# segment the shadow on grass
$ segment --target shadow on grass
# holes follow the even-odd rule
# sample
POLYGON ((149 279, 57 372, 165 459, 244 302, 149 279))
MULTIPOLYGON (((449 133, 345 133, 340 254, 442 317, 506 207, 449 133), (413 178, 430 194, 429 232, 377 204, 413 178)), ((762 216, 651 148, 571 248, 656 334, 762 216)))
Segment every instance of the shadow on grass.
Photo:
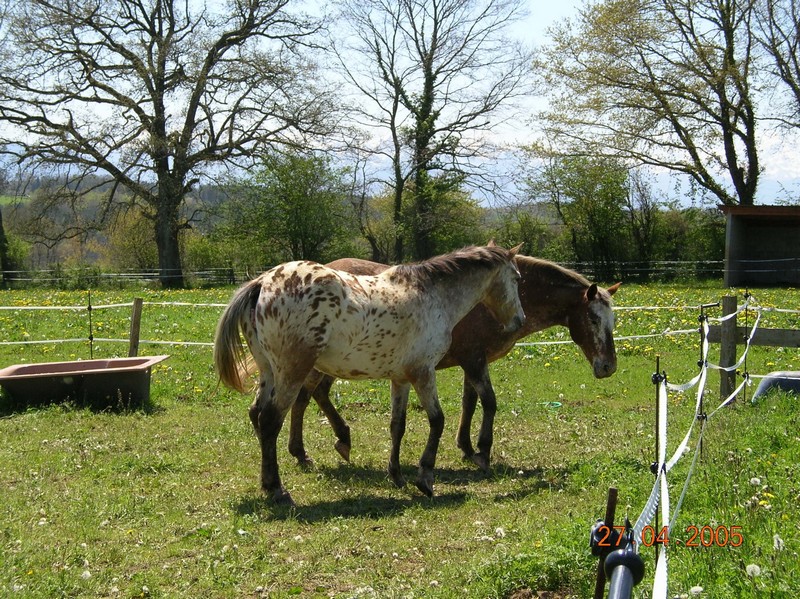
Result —
POLYGON ((382 495, 362 492, 349 497, 328 501, 319 501, 311 504, 292 507, 277 505, 268 498, 259 494, 246 496, 232 506, 239 515, 258 515, 266 520, 293 520, 309 524, 344 518, 365 518, 378 520, 387 517, 400 516, 410 509, 416 507, 439 510, 463 504, 468 496, 465 492, 446 493, 429 498, 424 496, 388 497, 382 495))
POLYGON ((268 497, 260 493, 248 494, 232 504, 232 509, 239 515, 256 515, 267 520, 294 520, 308 524, 345 517, 377 519, 403 515, 408 509, 419 508, 434 510, 441 510, 463 505, 473 494, 468 487, 481 483, 498 483, 513 480, 514 488, 506 492, 498 493, 486 501, 498 502, 515 500, 563 488, 573 467, 550 469, 537 468, 521 470, 499 465, 493 472, 485 473, 474 468, 439 468, 435 470, 436 479, 435 494, 431 499, 414 489, 413 480, 416 475, 416 467, 403 467, 403 475, 408 482, 401 492, 408 495, 403 497, 385 497, 387 488, 395 489, 384 469, 342 464, 336 466, 315 468, 318 475, 345 485, 374 488, 375 493, 359 490, 350 496, 328 501, 319 501, 303 505, 301 496, 296 497, 301 504, 293 507, 277 505, 268 497), (461 486, 467 488, 447 490, 447 486, 461 486))
POLYGON ((151 415, 165 411, 163 407, 154 402, 149 398, 143 401, 131 402, 126 401, 122 398, 110 399, 106 402, 88 401, 73 398, 59 399, 50 399, 38 397, 27 397, 21 398, 13 397, 3 390, 0 394, 0 417, 7 417, 30 411, 39 411, 55 409, 59 409, 66 412, 87 409, 94 413, 110 413, 123 415, 127 414, 140 413, 151 415))

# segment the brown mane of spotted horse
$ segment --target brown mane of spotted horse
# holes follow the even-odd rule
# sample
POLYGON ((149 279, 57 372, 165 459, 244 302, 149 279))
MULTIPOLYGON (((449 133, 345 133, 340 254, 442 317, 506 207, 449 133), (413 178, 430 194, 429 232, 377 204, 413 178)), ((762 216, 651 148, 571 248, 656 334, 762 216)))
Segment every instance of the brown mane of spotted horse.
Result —
MULTIPOLYGON (((520 299, 527 317, 523 327, 513 332, 505 331, 482 305, 477 305, 453 330, 452 342, 447 352, 437 365, 437 369, 460 366, 464 372, 462 407, 456 442, 464 455, 484 470, 488 470, 493 439, 493 422, 496 411, 496 398, 489 375, 488 364, 508 354, 518 340, 535 332, 557 325, 568 327, 572 339, 581 349, 591 365, 596 379, 610 376, 616 371, 616 357, 613 336, 613 314, 611 310, 611 297, 619 287, 619 283, 604 290, 587 280, 583 275, 549 261, 518 254, 516 261, 522 277, 519 288, 520 299), (471 423, 479 397, 481 401, 483 416, 477 443, 478 453, 474 450, 470 435, 471 423)), ((310 381, 292 408, 289 444, 290 453, 302 464, 311 462, 303 443, 303 416, 312 394, 329 421, 337 438, 335 448, 348 461, 351 445, 350 428, 330 401, 330 391, 334 378, 325 376, 310 381)), ((341 259, 328 264, 333 268, 363 275, 379 273, 389 267, 383 264, 357 259, 341 259)))

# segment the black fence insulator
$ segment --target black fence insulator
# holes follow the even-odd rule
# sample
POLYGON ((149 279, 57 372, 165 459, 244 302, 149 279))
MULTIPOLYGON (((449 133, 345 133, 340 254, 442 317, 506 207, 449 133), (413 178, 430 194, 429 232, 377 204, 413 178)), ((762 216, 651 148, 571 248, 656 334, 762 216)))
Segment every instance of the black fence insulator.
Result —
POLYGON ((598 519, 592 527, 590 534, 590 545, 592 556, 603 558, 621 546, 621 534, 618 528, 607 526, 604 520, 598 519))

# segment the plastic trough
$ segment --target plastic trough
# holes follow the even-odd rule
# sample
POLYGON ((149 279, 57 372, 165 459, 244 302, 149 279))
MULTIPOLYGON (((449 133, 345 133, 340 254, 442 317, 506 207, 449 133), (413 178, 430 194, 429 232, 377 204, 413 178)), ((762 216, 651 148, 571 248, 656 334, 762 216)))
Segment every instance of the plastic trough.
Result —
POLYGON ((24 407, 68 400, 94 408, 125 408, 140 407, 149 401, 151 370, 152 366, 168 358, 168 354, 148 357, 138 357, 12 365, 0 370, 0 384, 9 396, 14 407, 24 407))

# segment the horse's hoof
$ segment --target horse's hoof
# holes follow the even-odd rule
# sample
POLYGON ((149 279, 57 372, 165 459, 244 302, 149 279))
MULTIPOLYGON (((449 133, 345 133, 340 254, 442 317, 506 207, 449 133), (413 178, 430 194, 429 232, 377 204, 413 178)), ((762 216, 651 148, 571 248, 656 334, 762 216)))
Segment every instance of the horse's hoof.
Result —
POLYGON ((273 501, 275 504, 280 506, 295 507, 296 505, 288 491, 282 488, 275 491, 273 495, 273 501))
POLYGON ((307 455, 303 458, 298 458, 298 464, 302 470, 311 470, 314 466, 314 460, 307 455))
POLYGON ((344 442, 340 440, 335 443, 335 449, 345 461, 350 462, 350 452, 351 448, 349 444, 344 443, 344 442))
POLYGON ((433 477, 421 476, 415 482, 415 486, 424 494, 429 498, 433 497, 433 477))
POLYGON ((406 484, 405 480, 399 472, 400 471, 394 472, 390 469, 388 473, 394 484, 399 488, 403 488, 406 484))
POLYGON ((485 473, 489 472, 490 466, 489 458, 487 454, 481 453, 480 452, 470 455, 469 459, 475 464, 485 473))

